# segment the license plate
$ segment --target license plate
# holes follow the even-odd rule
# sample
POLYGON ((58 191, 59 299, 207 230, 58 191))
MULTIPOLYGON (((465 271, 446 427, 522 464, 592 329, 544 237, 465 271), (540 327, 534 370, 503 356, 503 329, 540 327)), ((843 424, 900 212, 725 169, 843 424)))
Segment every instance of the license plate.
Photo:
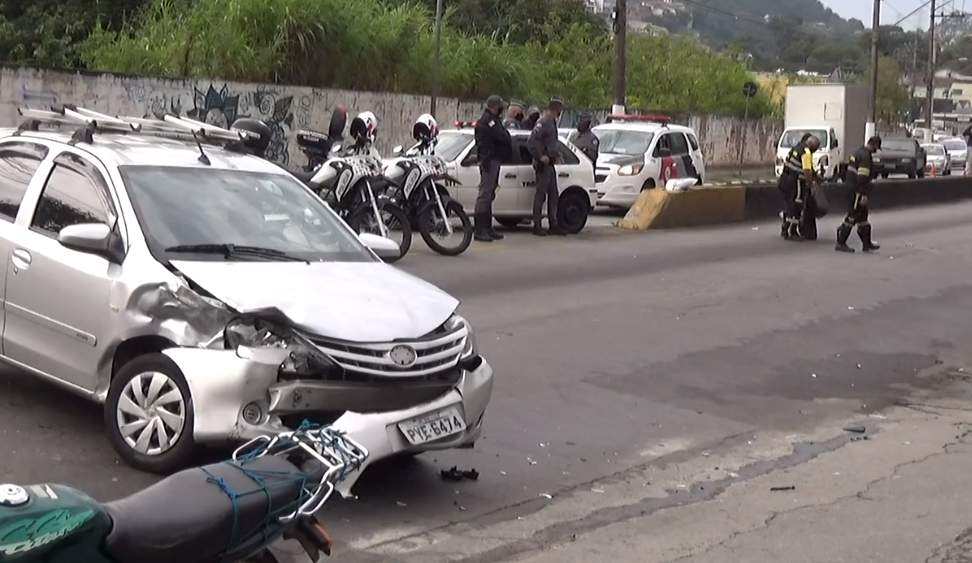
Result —
POLYGON ((399 423, 398 427, 412 446, 420 445, 462 432, 466 429, 466 425, 457 408, 450 407, 422 417, 399 423))

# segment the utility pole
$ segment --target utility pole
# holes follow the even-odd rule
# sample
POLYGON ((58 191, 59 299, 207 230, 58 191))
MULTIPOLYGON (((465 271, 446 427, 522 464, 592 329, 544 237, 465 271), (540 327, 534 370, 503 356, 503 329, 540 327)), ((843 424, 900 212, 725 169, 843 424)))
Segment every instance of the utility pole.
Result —
POLYGON ((933 129, 934 78, 936 58, 936 43, 935 38, 936 16, 936 0, 930 0, 929 46, 927 69, 926 96, 925 121, 927 129, 933 129))
POLYGON ((436 5, 434 36, 433 77, 432 93, 430 104, 430 113, 434 118, 436 114, 437 100, 440 89, 440 61, 443 0, 437 0, 436 5))
POLYGON ((873 4, 872 15, 870 78, 869 107, 868 119, 865 129, 865 138, 861 141, 865 143, 868 139, 876 134, 876 115, 878 79, 879 47, 879 36, 881 0, 874 0, 873 4))
POLYGON ((615 43, 614 92, 614 104, 612 108, 612 114, 625 114, 626 96, 626 45, 627 13, 626 0, 616 0, 614 23, 615 43))

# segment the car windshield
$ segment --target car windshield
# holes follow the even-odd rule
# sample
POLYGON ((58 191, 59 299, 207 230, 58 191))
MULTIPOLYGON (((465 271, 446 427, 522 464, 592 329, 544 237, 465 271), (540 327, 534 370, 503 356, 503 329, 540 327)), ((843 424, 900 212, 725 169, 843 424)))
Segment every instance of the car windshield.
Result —
POLYGON ((437 138, 437 142, 433 150, 433 153, 447 162, 452 162, 457 160, 462 151, 472 142, 474 138, 472 133, 456 131, 441 132, 437 138))
POLYGON ((914 151, 915 144, 913 140, 909 139, 885 139, 882 143, 882 150, 886 150, 912 152, 914 151))
POLYGON ((640 155, 646 154, 654 134, 649 132, 630 130, 596 128, 592 130, 599 140, 599 154, 640 155))
POLYGON ((348 228, 324 203, 297 180, 288 175, 213 168, 154 166, 121 166, 120 170, 144 234, 154 254, 162 253, 165 259, 220 260, 294 260, 348 262, 373 262, 375 258, 348 228))
POLYGON ((822 147, 827 147, 827 131, 822 129, 791 129, 785 131, 780 140, 779 145, 780 148, 790 148, 798 144, 805 134, 809 134, 817 138, 820 142, 822 147))
POLYGON ((945 154, 945 150, 941 145, 933 144, 929 144, 927 145, 922 145, 928 155, 937 155, 941 156, 945 154))
POLYGON ((965 142, 957 139, 949 140, 943 142, 946 149, 953 151, 959 151, 966 150, 967 146, 965 142))

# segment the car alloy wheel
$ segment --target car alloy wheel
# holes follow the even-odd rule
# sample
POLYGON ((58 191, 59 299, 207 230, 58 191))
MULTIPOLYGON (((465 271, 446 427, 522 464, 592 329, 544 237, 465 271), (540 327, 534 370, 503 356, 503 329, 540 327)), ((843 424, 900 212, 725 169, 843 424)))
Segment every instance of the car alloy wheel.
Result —
POLYGON ((116 409, 116 415, 119 434, 134 451, 147 456, 156 456, 165 453, 178 442, 185 430, 187 414, 186 409, 186 401, 175 381, 161 372, 143 372, 130 379, 121 392, 116 409))

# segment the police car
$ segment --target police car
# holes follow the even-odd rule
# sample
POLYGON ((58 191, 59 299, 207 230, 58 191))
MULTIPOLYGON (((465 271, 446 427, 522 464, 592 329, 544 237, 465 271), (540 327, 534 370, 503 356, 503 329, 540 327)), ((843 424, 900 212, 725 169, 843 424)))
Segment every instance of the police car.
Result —
POLYGON ((596 205, 625 209, 631 207, 642 190, 665 186, 668 180, 675 178, 697 178, 697 184, 701 185, 705 174, 705 164, 697 135, 690 127, 671 124, 671 117, 659 115, 609 115, 604 124, 596 126, 592 130, 599 140, 599 154, 595 171, 595 179, 598 193, 596 205))
MULTIPOLYGON (((531 132, 526 130, 510 130, 513 140, 512 158, 502 161, 498 188, 493 205, 494 216, 501 225, 511 227, 531 220, 536 181, 536 174, 532 166, 532 158, 527 148, 527 142, 531 132)), ((578 148, 561 138, 559 148, 564 161, 557 164, 559 195, 558 224, 569 233, 577 233, 583 229, 597 198, 593 164, 578 148)), ((448 187, 451 196, 462 204, 467 213, 473 215, 480 177, 474 134, 475 122, 456 121, 456 129, 440 131, 434 153, 446 161, 449 175, 460 181, 458 185, 448 187)))

